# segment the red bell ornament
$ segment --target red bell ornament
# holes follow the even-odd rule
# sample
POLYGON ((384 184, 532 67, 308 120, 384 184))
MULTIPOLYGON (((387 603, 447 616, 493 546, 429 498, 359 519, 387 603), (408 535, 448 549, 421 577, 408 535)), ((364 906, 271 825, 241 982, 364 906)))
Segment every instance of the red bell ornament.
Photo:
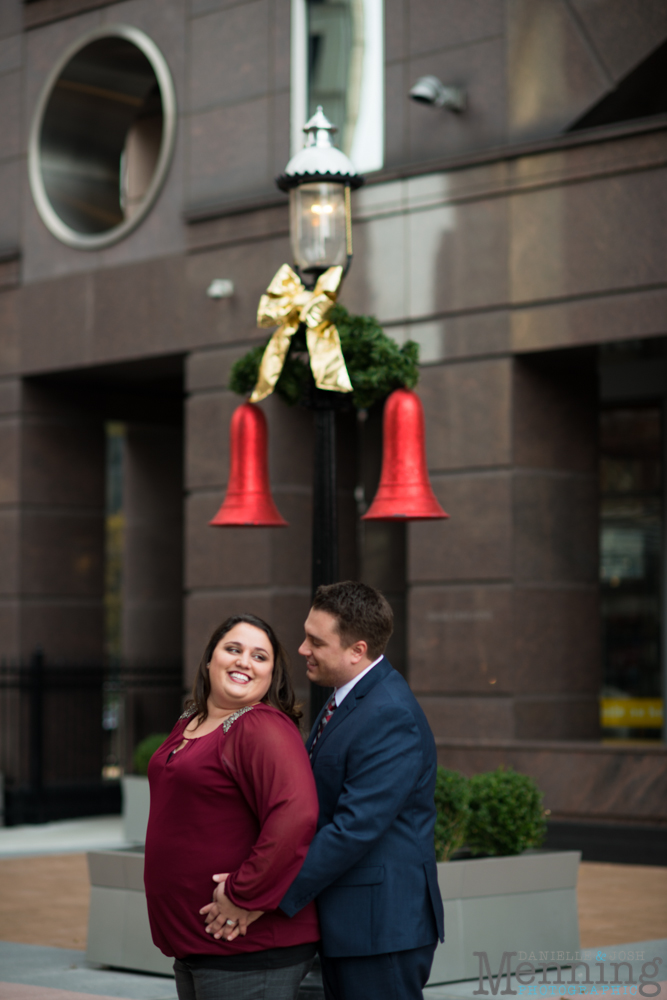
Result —
POLYGON ((225 498, 217 514, 209 524, 213 526, 287 526, 288 522, 283 519, 276 507, 270 491, 268 468, 268 433, 266 417, 260 408, 250 403, 244 403, 234 411, 230 429, 230 474, 225 498))
POLYGON ((385 404, 383 423, 383 457, 381 479, 375 498, 362 520, 381 520, 388 521, 441 519, 449 516, 442 508, 434 494, 429 479, 426 460, 424 415, 420 398, 413 392, 406 389, 396 389, 388 398, 385 404))

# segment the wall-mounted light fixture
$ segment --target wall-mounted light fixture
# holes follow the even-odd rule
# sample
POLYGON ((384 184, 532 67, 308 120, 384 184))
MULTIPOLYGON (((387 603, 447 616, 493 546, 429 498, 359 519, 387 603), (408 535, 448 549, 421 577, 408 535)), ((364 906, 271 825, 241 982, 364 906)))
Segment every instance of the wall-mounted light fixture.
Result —
POLYGON ((209 298, 216 299, 228 298, 234 295, 235 288, 234 283, 231 279, 227 279, 215 278, 209 285, 206 293, 209 298))
POLYGON ((466 105, 466 90, 460 87, 446 86, 435 76, 424 76, 419 79, 409 92, 411 99, 420 103, 445 108, 458 113, 464 112, 466 105))

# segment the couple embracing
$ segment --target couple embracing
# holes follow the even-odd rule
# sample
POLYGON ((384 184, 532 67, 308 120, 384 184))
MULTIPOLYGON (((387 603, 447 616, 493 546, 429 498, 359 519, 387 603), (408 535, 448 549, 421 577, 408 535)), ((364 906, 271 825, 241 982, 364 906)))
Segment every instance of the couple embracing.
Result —
POLYGON ((145 880, 153 940, 164 953, 174 957, 178 1000, 293 1000, 319 949, 326 1000, 418 1000, 427 981, 437 940, 443 936, 443 911, 438 889, 433 841, 436 758, 434 741, 423 713, 406 683, 382 655, 393 629, 392 610, 382 594, 363 584, 348 581, 319 588, 305 624, 305 638, 298 652, 306 657, 308 679, 335 691, 316 721, 304 748, 285 655, 270 625, 250 614, 231 617, 214 632, 206 648, 186 711, 150 762, 151 810, 146 843, 145 880))

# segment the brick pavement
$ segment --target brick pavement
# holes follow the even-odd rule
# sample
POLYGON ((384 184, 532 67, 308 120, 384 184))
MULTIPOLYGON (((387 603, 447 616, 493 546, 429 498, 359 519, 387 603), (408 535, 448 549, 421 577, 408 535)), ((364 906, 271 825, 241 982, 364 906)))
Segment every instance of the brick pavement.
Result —
MULTIPOLYGON (((85 853, 36 857, 0 859, 0 940, 77 949, 86 949, 89 888, 85 853), (52 920, 37 919, 47 901, 52 920)), ((588 862, 581 865, 578 888, 581 948, 602 946, 667 937, 667 868, 621 865, 588 862)))
MULTIPOLYGON (((89 887, 85 853, 0 859, 0 940, 29 945, 46 945, 64 949, 84 950, 86 945, 89 887)), ((580 870, 578 894, 581 942, 582 948, 594 948, 667 937, 667 868, 591 863, 583 863, 580 870)), ((92 1000, 92 994, 45 987, 0 982, 0 1000, 92 1000)))

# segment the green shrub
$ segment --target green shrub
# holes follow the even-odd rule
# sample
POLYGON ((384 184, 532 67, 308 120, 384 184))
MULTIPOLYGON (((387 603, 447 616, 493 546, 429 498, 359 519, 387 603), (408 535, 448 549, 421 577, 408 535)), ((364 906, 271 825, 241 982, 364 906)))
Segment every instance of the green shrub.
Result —
POLYGON ((151 734, 141 741, 137 746, 134 752, 133 759, 134 774, 146 776, 150 759, 154 753, 164 742, 167 738, 169 734, 151 734))
POLYGON ((435 794, 435 802, 437 814, 435 828, 435 847, 437 861, 447 861, 455 851, 461 847, 465 841, 469 810, 470 791, 469 780, 460 772, 449 770, 439 766, 437 772, 435 794))
MULTIPOLYGON (((353 388, 352 402, 357 409, 366 409, 384 399, 397 387, 415 388, 419 377, 419 346, 411 340, 399 347, 395 341, 386 335, 375 317, 349 314, 343 306, 336 304, 327 317, 338 329, 343 354, 353 388)), ((274 391, 290 405, 298 404, 306 394, 310 379, 309 366, 300 334, 296 334, 274 391)), ((229 388, 240 395, 247 395, 252 391, 256 382, 261 360, 267 342, 252 348, 232 366, 229 388)))
POLYGON ((547 831, 542 804, 542 794, 531 777, 516 772, 512 769, 500 767, 496 771, 475 775, 469 779, 470 789, 470 813, 467 828, 466 842, 473 854, 500 855, 516 855, 529 848, 539 847, 547 831))

